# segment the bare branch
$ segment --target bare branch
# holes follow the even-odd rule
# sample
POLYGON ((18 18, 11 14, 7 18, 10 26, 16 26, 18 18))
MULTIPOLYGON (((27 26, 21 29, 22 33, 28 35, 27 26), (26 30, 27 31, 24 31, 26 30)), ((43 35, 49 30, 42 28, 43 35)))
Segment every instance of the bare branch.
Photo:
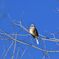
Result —
MULTIPOLYGON (((40 50, 44 52, 44 51, 51 52, 59 52, 59 50, 57 51, 52 51, 54 50, 50 51, 52 50, 47 50, 43 49, 31 44, 29 44, 20 40, 16 40, 16 42, 29 46, 34 48, 38 50, 40 50)), ((2 34, 5 35, 9 37, 11 39, 9 40, 14 40, 15 42, 15 39, 11 36, 5 32, 2 34)), ((59 42, 59 40, 53 40, 43 39, 41 40, 46 40, 55 42, 59 42)))

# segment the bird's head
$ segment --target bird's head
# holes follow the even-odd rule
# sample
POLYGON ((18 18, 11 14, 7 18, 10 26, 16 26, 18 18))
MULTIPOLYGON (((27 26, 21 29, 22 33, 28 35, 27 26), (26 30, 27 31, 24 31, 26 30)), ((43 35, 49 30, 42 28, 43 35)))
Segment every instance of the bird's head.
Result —
POLYGON ((30 27, 35 27, 34 23, 33 25, 32 23, 30 27))

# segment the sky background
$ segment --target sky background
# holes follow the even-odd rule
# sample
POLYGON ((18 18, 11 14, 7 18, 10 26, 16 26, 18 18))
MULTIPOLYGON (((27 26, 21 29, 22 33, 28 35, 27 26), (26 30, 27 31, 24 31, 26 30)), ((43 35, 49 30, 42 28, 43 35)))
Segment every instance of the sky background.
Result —
MULTIPOLYGON (((21 28, 17 26, 16 27, 13 23, 14 21, 17 22, 15 21, 19 22, 22 17, 22 21, 21 19, 23 25, 28 29, 31 24, 35 24, 35 26, 36 26, 39 33, 43 35, 45 35, 49 37, 54 37, 50 35, 49 32, 59 32, 59 1, 57 0, 0 0, 0 29, 1 29, 6 32, 11 34, 12 33, 16 33, 16 32, 20 34, 29 34, 21 28)), ((14 59, 44 59, 44 52, 37 50, 31 47, 29 47, 25 45, 17 43, 16 46, 16 50, 14 54, 14 59), (24 57, 21 57, 23 52, 25 51, 25 52, 23 56, 24 57), (16 51, 19 51, 19 54, 18 52, 16 51), (18 57, 17 54, 18 53, 18 57)), ((12 59, 13 52, 14 48, 14 43, 8 52, 6 56, 5 55, 7 49, 12 43, 12 41, 8 40, 0 40, 0 58, 2 59, 6 58, 4 59, 12 59), (4 56, 6 57, 3 57, 4 56)), ((33 40, 32 36, 27 36, 21 37, 23 36, 19 37, 20 36, 16 37, 20 39, 18 40, 21 40, 25 42, 33 44, 37 46, 35 41, 36 40, 33 40)), ((56 47, 56 43, 50 42, 45 42, 47 46, 46 48, 50 50, 59 50, 59 48, 58 48, 59 46, 57 46, 56 47)), ((50 59, 57 59, 59 58, 58 54, 59 56, 59 53, 48 53, 48 54, 45 58, 45 59, 49 59, 50 56, 50 59)), ((41 41, 39 46, 38 47, 42 48, 44 49, 42 41, 41 41)), ((9 38, 5 36, 4 36, 1 38, 9 38)), ((57 33, 56 38, 59 38, 58 36, 59 36, 57 33)))

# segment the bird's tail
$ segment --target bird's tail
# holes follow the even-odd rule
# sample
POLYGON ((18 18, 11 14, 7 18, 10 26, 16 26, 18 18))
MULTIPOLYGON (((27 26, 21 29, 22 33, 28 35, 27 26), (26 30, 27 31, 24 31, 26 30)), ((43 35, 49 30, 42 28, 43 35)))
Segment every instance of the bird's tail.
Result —
POLYGON ((38 39, 36 39, 36 42, 39 46, 39 42, 38 39))

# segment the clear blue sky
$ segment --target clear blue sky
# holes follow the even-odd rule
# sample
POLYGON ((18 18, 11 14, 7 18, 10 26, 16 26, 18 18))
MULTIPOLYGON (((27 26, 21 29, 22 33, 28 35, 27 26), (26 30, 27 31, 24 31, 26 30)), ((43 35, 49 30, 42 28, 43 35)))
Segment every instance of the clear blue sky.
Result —
MULTIPOLYGON (((18 33, 27 34, 27 32, 26 32, 22 29, 18 27, 13 25, 11 22, 17 20, 15 21, 20 21, 21 16, 22 17, 22 21, 23 25, 27 28, 29 28, 30 24, 34 23, 35 24, 37 28, 39 33, 42 34, 47 35, 44 33, 49 32, 59 32, 59 12, 57 10, 59 7, 59 1, 57 0, 0 0, 0 29, 2 29, 7 32, 9 33, 13 33, 18 32, 18 33)), ((44 55, 42 51, 39 51, 31 47, 30 47, 20 44, 17 43, 17 46, 14 59, 16 59, 16 54, 19 48, 20 52, 18 56, 18 59, 20 59, 21 53, 22 53, 22 49, 19 47, 23 47, 23 49, 26 48, 27 50, 23 57, 21 58, 24 59, 42 59, 43 55, 44 55)), ((6 50, 11 43, 11 40, 10 42, 8 41, 3 41, 5 42, 1 41, 0 42, 0 52, 1 50, 0 56, 2 59, 2 54, 4 53, 1 53, 5 50, 6 52, 6 50)), ((53 59, 58 59, 59 57, 59 55, 58 57, 59 53, 49 53, 50 58, 53 59)), ((54 48, 57 49, 57 47, 53 45, 55 43, 46 42, 50 44, 46 46, 48 47, 46 48, 53 50, 54 48)), ((13 45, 12 47, 5 58, 7 59, 11 59, 13 49, 13 45)), ((23 38, 25 37, 23 37, 19 37, 26 42, 28 42, 28 40, 30 44, 30 41, 29 40, 34 38, 30 37, 23 38)), ((48 59, 48 57, 47 55, 45 59, 48 59)), ((40 46, 39 46, 39 47, 43 48, 40 46)))

